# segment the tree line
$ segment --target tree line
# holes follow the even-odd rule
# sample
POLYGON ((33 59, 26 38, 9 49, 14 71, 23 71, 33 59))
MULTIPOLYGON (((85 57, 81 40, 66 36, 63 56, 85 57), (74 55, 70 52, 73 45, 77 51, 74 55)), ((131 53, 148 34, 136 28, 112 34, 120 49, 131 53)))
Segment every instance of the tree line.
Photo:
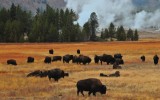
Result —
POLYGON ((139 40, 135 38, 136 33, 138 37, 138 31, 135 32, 135 35, 131 29, 126 34, 124 29, 123 26, 119 27, 115 29, 114 25, 110 25, 110 27, 105 29, 101 31, 101 37, 96 36, 96 29, 97 29, 99 25, 97 16, 95 12, 91 13, 90 17, 86 23, 82 27, 77 23, 76 22, 78 18, 78 16, 72 9, 68 9, 66 8, 65 10, 61 9, 54 9, 48 5, 46 5, 46 10, 42 11, 39 8, 34 16, 31 12, 32 11, 27 11, 22 9, 21 6, 12 4, 9 10, 4 8, 0 9, 0 42, 71 42, 92 41, 97 41, 101 40, 99 38, 103 39, 110 38, 117 38, 118 41, 133 40, 139 40), (125 35, 125 39, 122 39, 121 35, 125 35))
POLYGON ((113 39, 117 39, 117 41, 138 41, 139 39, 139 37, 137 29, 134 30, 134 31, 130 28, 127 30, 126 31, 122 25, 116 28, 114 24, 112 22, 109 27, 104 29, 102 29, 101 34, 101 38, 104 39, 110 39, 110 41, 113 41, 113 39))

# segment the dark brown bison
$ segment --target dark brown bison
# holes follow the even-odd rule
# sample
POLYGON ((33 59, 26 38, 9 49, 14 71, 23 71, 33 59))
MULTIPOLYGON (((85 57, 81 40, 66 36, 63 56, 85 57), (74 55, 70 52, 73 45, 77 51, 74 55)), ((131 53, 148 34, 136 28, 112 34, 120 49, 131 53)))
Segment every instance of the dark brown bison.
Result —
POLYGON ((51 82, 52 77, 55 81, 59 82, 57 81, 61 78, 64 78, 65 76, 69 76, 69 74, 64 72, 64 71, 58 68, 50 70, 48 70, 40 71, 42 70, 37 70, 28 74, 27 77, 33 77, 31 76, 40 77, 47 77, 47 75, 49 79, 51 82))
POLYGON ((110 74, 109 73, 108 77, 120 77, 120 72, 118 71, 114 72, 116 73, 110 74))
POLYGON ((27 59, 27 63, 33 63, 34 62, 34 58, 32 57, 28 57, 27 59))
POLYGON ((97 65, 99 63, 100 57, 100 56, 95 55, 94 57, 94 61, 97 65))
POLYGON ((56 68, 57 69, 49 70, 48 73, 48 77, 50 81, 52 77, 53 78, 54 78, 55 81, 57 81, 61 78, 64 78, 65 76, 69 76, 69 74, 64 72, 63 70, 56 68))
POLYGON ((8 60, 7 59, 7 64, 15 65, 16 67, 17 63, 16 60, 12 59, 8 60))
POLYGON ((62 57, 60 56, 53 56, 52 62, 57 61, 61 61, 62 59, 62 57))
POLYGON ((79 63, 84 65, 88 63, 88 65, 91 61, 91 58, 87 56, 81 55, 80 54, 78 59, 79 61, 78 60, 79 63))
POLYGON ((155 66, 156 64, 157 66, 159 59, 158 54, 157 56, 156 54, 153 58, 155 66))
POLYGON ((44 62, 45 63, 51 64, 51 57, 47 57, 49 56, 45 57, 44 62))
POLYGON ((143 61, 141 62, 145 62, 145 56, 144 55, 139 58, 143 61))
POLYGON ((77 49, 77 54, 80 54, 80 49, 77 49))
POLYGON ((105 85, 103 85, 99 79, 93 78, 87 78, 89 79, 80 80, 78 81, 76 87, 77 85, 77 94, 78 96, 80 91, 81 93, 84 97, 83 91, 88 91, 88 96, 89 94, 89 97, 92 92, 94 96, 96 96, 96 92, 100 92, 102 94, 106 94, 107 89, 105 85))
POLYGON ((106 62, 108 64, 113 64, 115 62, 115 58, 111 55, 103 54, 100 58, 101 64, 102 66, 102 62, 106 62))
POLYGON ((37 70, 33 72, 32 72, 27 75, 27 77, 34 77, 32 76, 39 77, 44 77, 48 76, 48 71, 46 70, 40 71, 42 70, 37 70))
POLYGON ((49 54, 54 54, 54 50, 52 49, 50 49, 49 52, 49 54))
POLYGON ((68 55, 63 56, 63 63, 68 63, 73 59, 73 55, 66 54, 68 55))
POLYGON ((100 73, 100 77, 107 77, 109 76, 103 73, 100 73))

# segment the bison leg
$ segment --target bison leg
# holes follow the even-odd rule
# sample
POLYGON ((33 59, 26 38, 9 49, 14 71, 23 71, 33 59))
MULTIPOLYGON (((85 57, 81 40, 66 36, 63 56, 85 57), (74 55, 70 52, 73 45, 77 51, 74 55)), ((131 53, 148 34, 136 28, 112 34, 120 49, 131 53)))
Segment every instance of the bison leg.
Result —
POLYGON ((89 97, 92 92, 90 91, 89 91, 88 94, 89 97))
POLYGON ((101 60, 101 64, 102 66, 102 62, 101 60))
POLYGON ((83 91, 84 90, 81 90, 81 93, 84 97, 83 91))
POLYGON ((77 94, 79 97, 79 92, 81 91, 77 90, 77 94))
POLYGON ((93 95, 96 96, 96 92, 93 92, 93 95))

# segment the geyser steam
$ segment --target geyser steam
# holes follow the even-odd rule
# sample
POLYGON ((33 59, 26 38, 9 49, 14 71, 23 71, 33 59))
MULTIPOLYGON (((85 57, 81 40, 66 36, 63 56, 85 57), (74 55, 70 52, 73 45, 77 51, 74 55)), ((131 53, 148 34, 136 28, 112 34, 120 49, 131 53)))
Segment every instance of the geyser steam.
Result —
POLYGON ((128 28, 130 27, 132 28, 136 28, 140 29, 149 28, 153 27, 158 28, 160 27, 160 7, 159 9, 160 0, 65 0, 67 3, 67 7, 73 9, 77 14, 78 12, 79 16, 78 22, 81 26, 89 19, 90 15, 92 12, 96 12, 97 16, 98 16, 99 22, 101 28, 106 27, 112 22, 117 25, 123 25, 128 28))

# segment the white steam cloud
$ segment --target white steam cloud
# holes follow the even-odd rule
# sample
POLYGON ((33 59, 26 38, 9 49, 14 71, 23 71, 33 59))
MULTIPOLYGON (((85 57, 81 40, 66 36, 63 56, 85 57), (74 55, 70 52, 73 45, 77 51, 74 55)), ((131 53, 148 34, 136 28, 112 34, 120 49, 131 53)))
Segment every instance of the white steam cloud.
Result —
MULTIPOLYGON (((133 28, 141 29, 154 27, 156 28, 160 28, 160 10, 158 7, 153 10, 144 8, 137 4, 136 4, 135 0, 65 0, 67 3, 67 7, 73 9, 77 14, 78 12, 79 16, 78 22, 82 27, 84 23, 87 22, 92 12, 96 12, 96 13, 98 17, 99 24, 101 28, 106 27, 112 22, 117 25, 123 25, 128 28, 130 27, 133 28)), ((147 4, 145 0, 141 0, 139 0, 138 3, 141 4, 145 1, 145 5, 146 4, 147 4)), ((158 4, 160 4, 160 0, 156 0, 156 2, 152 2, 154 4, 158 2, 158 4)), ((146 7, 149 8, 149 7, 150 6, 146 7)), ((148 3, 152 4, 149 2, 148 3)), ((152 5, 153 7, 153 4, 152 5)))

